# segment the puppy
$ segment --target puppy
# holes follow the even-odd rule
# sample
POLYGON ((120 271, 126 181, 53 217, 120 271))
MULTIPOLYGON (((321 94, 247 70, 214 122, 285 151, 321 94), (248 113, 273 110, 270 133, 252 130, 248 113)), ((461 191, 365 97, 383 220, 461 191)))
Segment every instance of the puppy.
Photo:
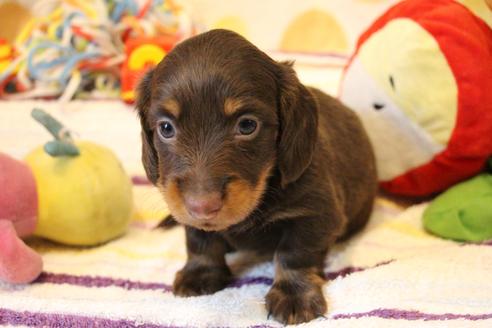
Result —
POLYGON ((189 39, 176 46, 156 67, 144 76, 138 90, 137 106, 142 128, 143 162, 149 180, 159 187, 175 220, 185 225, 188 259, 186 265, 175 277, 174 294, 182 296, 209 294, 224 288, 231 282, 231 273, 223 256, 230 250, 245 250, 274 255, 275 277, 273 285, 266 296, 267 311, 281 322, 291 324, 309 321, 326 313, 327 307, 322 291, 324 261, 333 243, 362 227, 368 220, 377 188, 374 158, 368 138, 355 114, 336 100, 316 89, 307 88, 300 83, 290 64, 276 62, 238 34, 224 30, 214 30, 189 39))

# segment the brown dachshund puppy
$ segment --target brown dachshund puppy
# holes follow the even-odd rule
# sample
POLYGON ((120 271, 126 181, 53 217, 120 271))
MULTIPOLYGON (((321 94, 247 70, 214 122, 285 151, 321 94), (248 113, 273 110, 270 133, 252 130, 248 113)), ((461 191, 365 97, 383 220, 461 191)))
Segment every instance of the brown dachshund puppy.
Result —
POLYGON ((324 314, 328 308, 322 292, 324 260, 333 243, 362 227, 368 220, 373 204, 377 183, 373 153, 368 138, 355 114, 336 100, 318 90, 304 87, 289 64, 277 63, 241 36, 227 30, 213 30, 183 42, 167 55, 160 64, 143 78, 139 88, 137 106, 141 120, 143 145, 143 162, 149 179, 160 188, 174 218, 186 227, 188 261, 176 276, 173 293, 184 296, 210 294, 226 287, 231 281, 231 273, 223 256, 230 250, 246 250, 273 254, 276 270, 274 283, 266 297, 266 309, 277 319, 288 324, 305 322, 324 314))

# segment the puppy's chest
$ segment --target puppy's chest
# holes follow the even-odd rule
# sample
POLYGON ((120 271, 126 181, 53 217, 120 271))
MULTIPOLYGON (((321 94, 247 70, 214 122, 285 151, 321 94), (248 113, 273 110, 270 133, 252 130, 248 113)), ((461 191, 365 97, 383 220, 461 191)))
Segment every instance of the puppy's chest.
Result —
POLYGON ((280 224, 272 224, 266 227, 255 227, 242 231, 237 231, 235 230, 222 232, 222 235, 229 244, 232 247, 237 250, 241 250, 254 251, 262 253, 271 252, 275 250, 282 236, 283 228, 280 224))

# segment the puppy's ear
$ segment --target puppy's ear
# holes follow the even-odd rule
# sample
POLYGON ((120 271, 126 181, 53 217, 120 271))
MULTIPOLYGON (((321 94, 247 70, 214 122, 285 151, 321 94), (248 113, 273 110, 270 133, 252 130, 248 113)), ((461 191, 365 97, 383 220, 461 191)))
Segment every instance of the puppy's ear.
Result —
POLYGON ((136 105, 140 119, 141 126, 142 130, 141 134, 142 138, 142 161, 148 178, 153 184, 157 183, 159 176, 157 151, 156 151, 153 142, 153 135, 152 131, 148 125, 147 116, 149 110, 151 98, 151 84, 154 70, 152 69, 146 73, 141 80, 137 89, 137 94, 136 105))
POLYGON ((296 74, 292 68, 292 63, 279 63, 280 68, 279 83, 279 96, 278 100, 280 125, 279 129, 278 150, 277 158, 278 166, 281 176, 281 183, 283 188, 300 177, 311 162, 317 138, 317 129, 318 121, 317 104, 311 92, 304 86, 299 81, 296 74))

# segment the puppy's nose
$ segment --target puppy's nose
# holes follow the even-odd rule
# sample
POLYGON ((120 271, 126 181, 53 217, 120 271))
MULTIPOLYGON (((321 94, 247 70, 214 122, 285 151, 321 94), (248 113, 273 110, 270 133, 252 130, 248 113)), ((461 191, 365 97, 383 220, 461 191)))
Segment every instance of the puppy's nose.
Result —
POLYGON ((223 205, 221 194, 217 192, 212 192, 204 195, 196 196, 192 196, 186 197, 185 201, 185 205, 188 211, 194 218, 199 219, 210 219, 214 218, 221 209, 223 205))

